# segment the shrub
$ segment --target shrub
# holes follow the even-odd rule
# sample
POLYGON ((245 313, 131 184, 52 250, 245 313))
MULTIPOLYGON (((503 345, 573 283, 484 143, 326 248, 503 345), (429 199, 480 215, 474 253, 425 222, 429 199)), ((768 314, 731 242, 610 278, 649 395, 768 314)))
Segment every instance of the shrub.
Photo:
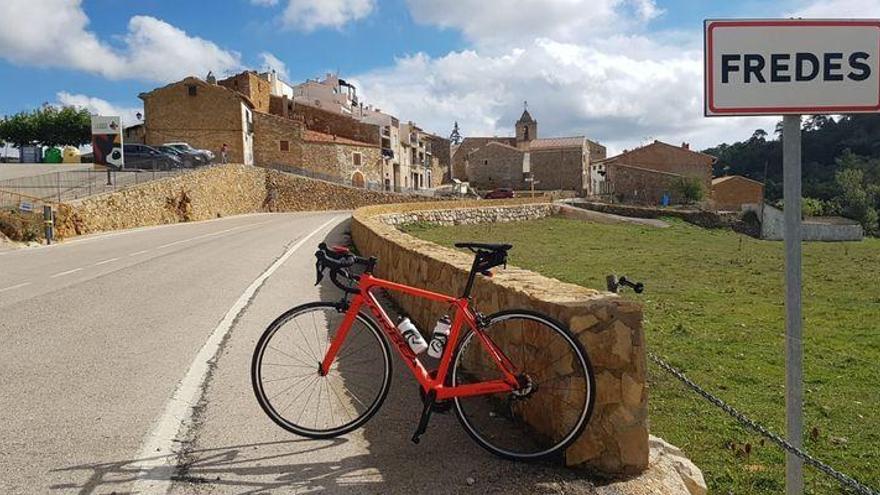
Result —
POLYGON ((13 210, 11 211, 0 211, 0 232, 7 236, 10 240, 22 242, 38 241, 43 239, 43 220, 42 215, 35 213, 21 213, 13 210))
POLYGON ((698 179, 694 178, 682 177, 676 184, 675 188, 678 195, 685 204, 695 203, 701 201, 704 197, 704 192, 702 183, 698 179))

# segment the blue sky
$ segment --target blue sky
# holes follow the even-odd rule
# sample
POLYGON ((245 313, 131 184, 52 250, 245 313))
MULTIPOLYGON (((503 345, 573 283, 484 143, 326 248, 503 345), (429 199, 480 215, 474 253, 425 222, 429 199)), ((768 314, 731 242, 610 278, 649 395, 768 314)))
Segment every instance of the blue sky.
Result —
POLYGON ((0 43, 0 116, 49 102, 81 105, 100 113, 119 112, 129 119, 141 106, 137 94, 188 75, 204 76, 208 69, 220 74, 273 66, 294 82, 333 71, 358 84, 363 98, 404 120, 412 120, 439 134, 447 134, 457 119, 466 135, 508 134, 526 99, 543 135, 587 135, 617 151, 656 138, 703 147, 747 137, 755 127, 772 127, 772 118, 706 120, 702 117, 701 24, 706 17, 776 17, 793 14, 813 17, 880 16, 880 0, 701 1, 697 0, 306 0, 135 0, 5 0, 0 43))

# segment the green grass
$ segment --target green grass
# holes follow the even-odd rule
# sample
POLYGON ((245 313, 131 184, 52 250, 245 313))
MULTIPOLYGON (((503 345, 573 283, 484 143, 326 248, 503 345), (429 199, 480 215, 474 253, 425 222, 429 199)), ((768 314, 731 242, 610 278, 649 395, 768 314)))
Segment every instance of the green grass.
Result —
MULTIPOLYGON (((624 296, 643 302, 648 348, 687 373, 690 378, 777 433, 784 433, 784 333, 783 250, 781 242, 760 241, 725 230, 706 230, 672 219, 670 228, 658 229, 628 225, 602 225, 556 218, 528 222, 469 226, 439 227, 422 224, 404 227, 413 235, 448 246, 461 240, 513 243, 510 263, 590 288, 604 288, 606 274, 622 274, 646 284, 645 294, 624 296)), ((804 250, 805 446, 814 455, 876 489, 880 487, 880 265, 880 239, 870 239, 857 243, 804 243, 804 250)), ((649 369, 651 432, 681 447, 703 471, 712 493, 748 493, 777 494, 784 491, 784 456, 778 447, 766 443, 652 364, 649 369)), ((835 481, 807 467, 807 493, 842 493, 835 481)))

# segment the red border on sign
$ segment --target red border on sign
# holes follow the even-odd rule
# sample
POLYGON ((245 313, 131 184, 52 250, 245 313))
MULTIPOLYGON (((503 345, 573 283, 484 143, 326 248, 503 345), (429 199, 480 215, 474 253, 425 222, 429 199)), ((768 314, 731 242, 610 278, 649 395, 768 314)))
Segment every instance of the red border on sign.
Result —
POLYGON ((785 27, 798 26, 823 27, 845 26, 874 27, 880 30, 880 21, 852 21, 794 20, 790 21, 780 20, 771 20, 731 21, 718 20, 714 21, 707 21, 705 65, 708 83, 706 88, 708 109, 705 115, 710 116, 729 114, 736 114, 740 115, 751 114, 775 114, 790 113, 811 114, 865 112, 880 111, 880 84, 878 84, 878 104, 871 106, 824 106, 802 107, 735 107, 719 108, 714 105, 713 56, 713 30, 718 27, 740 27, 781 26, 785 27))

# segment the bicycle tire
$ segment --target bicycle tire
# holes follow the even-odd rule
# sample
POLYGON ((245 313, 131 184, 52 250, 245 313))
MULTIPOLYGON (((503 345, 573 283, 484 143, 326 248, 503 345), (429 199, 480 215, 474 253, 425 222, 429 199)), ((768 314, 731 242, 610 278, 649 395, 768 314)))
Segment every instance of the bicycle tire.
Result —
MULTIPOLYGON (((384 363, 380 388, 370 404, 360 413, 349 422, 332 428, 324 429, 308 428, 286 418, 278 411, 267 396, 262 378, 262 370, 263 358, 272 339, 285 324, 299 315, 321 309, 331 309, 338 312, 338 304, 323 302, 314 302, 295 307, 285 312, 270 324, 261 336, 256 346, 252 357, 251 368, 252 386, 259 405, 271 420, 284 429, 304 437, 316 439, 333 438, 350 432, 362 426, 378 411, 386 398, 390 388, 392 367, 390 348, 377 324, 362 312, 357 314, 356 321, 361 322, 378 343, 384 363)), ((317 370, 319 365, 315 362, 315 376, 319 376, 317 370)), ((343 347, 340 351, 340 357, 346 353, 343 347)), ((346 337, 347 342, 352 335, 346 337)), ((329 405, 333 408, 332 401, 329 405)), ((341 403, 342 399, 337 395, 341 403)))
MULTIPOLYGON (((493 324, 510 320, 519 319, 542 324, 556 332, 574 354, 572 362, 573 373, 578 372, 573 366, 579 362, 585 387, 583 403, 575 413, 577 419, 558 440, 547 447, 533 452, 517 452, 499 445, 477 426, 475 422, 466 412, 465 402, 475 398, 453 398, 453 408, 461 424, 470 437, 483 448, 499 457, 511 460, 536 460, 545 459, 562 452, 576 440, 586 427, 591 417, 595 400, 595 380, 593 370, 588 355, 581 344, 564 325, 546 315, 531 310, 506 310, 487 316, 484 331, 491 331, 493 324)), ((460 368, 464 354, 476 334, 470 329, 462 338, 453 357, 451 374, 453 385, 461 384, 459 380, 460 368)), ((507 407, 513 408, 512 403, 508 397, 507 407)), ((541 391, 541 385, 537 384, 536 390, 541 391)), ((559 376, 566 379, 576 376, 569 376, 559 376)), ((553 378, 545 381, 550 382, 558 379, 553 378)), ((519 423, 526 423, 522 419, 518 419, 519 423)), ((521 431, 530 427, 520 427, 521 431)), ((545 387, 547 391, 554 387, 545 387)))

